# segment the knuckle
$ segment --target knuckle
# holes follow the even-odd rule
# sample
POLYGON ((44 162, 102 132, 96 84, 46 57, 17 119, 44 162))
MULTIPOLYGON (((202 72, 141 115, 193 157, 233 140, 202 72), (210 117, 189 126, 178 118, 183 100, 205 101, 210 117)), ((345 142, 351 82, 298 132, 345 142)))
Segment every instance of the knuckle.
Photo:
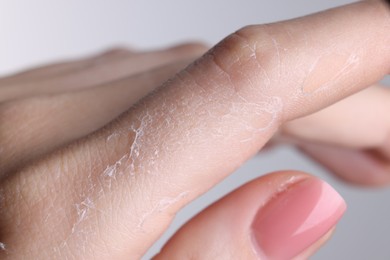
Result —
POLYGON ((264 26, 255 25, 251 25, 242 28, 228 36, 226 39, 221 42, 222 45, 230 50, 235 54, 244 58, 248 58, 252 57, 256 54, 266 53, 271 50, 269 47, 271 39, 269 35, 266 31, 264 26))
POLYGON ((266 31, 264 26, 247 26, 233 33, 219 43, 210 53, 212 60, 218 68, 228 75, 231 78, 234 85, 240 86, 245 85, 241 83, 251 81, 261 75, 269 80, 277 55, 275 55, 274 40, 266 31))
POLYGON ((273 38, 263 26, 248 26, 230 35, 223 40, 185 71, 200 90, 203 96, 212 97, 223 101, 226 106, 229 110, 230 115, 240 115, 240 120, 246 125, 248 129, 269 129, 279 124, 283 117, 283 102, 280 90, 273 86, 280 74, 277 69, 281 62, 279 53, 275 46, 273 38), (262 122, 255 126, 251 118, 243 119, 242 114, 248 114, 248 110, 253 114, 262 115, 262 122))
POLYGON ((183 53, 187 55, 195 55, 206 52, 208 50, 208 46, 206 44, 199 42, 188 42, 190 43, 186 43, 175 46, 171 48, 171 51, 178 53, 183 53))
POLYGON ((100 55, 97 56, 100 57, 122 57, 124 55, 128 55, 133 53, 133 51, 132 51, 128 48, 120 46, 116 47, 114 47, 105 51, 100 55))

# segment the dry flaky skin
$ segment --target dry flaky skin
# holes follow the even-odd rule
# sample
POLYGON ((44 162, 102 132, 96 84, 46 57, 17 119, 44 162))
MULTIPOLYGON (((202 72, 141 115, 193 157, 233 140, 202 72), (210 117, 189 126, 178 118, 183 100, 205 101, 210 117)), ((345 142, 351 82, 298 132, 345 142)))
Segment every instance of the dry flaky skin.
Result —
POLYGON ((389 14, 380 1, 367 1, 308 17, 270 25, 246 27, 229 36, 195 63, 184 70, 103 129, 41 160, 4 180, 1 187, 0 228, 4 258, 25 257, 48 259, 61 258, 76 259, 81 255, 86 259, 138 259, 169 224, 178 209, 217 183, 254 154, 271 138, 281 124, 289 120, 310 114, 377 81, 390 70, 390 39, 389 14), (365 34, 362 41, 362 30, 365 34))

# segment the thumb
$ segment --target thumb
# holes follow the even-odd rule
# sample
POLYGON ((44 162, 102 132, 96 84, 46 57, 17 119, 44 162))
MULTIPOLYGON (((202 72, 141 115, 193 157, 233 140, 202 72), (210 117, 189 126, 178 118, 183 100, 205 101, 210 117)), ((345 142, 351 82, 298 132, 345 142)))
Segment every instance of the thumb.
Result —
POLYGON ((345 211, 345 202, 335 190, 325 182, 302 173, 289 171, 270 174, 257 179, 245 185, 209 207, 202 212, 188 223, 172 238, 155 259, 277 259, 305 259, 316 251, 329 237, 335 225, 345 211))

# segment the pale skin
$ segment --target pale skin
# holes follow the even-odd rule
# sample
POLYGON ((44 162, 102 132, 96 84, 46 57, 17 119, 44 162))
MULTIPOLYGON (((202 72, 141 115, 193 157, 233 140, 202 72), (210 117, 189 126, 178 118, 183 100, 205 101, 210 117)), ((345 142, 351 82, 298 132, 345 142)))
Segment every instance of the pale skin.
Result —
MULTIPOLYGON (((380 186, 390 183, 390 121, 386 112, 390 109, 390 91, 377 84, 390 70, 390 10, 384 1, 365 1, 305 17, 275 24, 250 26, 235 32, 205 54, 208 48, 198 44, 189 44, 152 52, 139 52, 123 49, 117 49, 94 57, 42 67, 0 79, 0 204, 0 226, 1 258, 9 259, 139 259, 165 230, 180 209, 211 188, 264 147, 268 141, 292 143, 344 179, 361 185, 380 186)), ((154 259, 230 259, 258 259, 247 233, 254 214, 273 193, 292 179, 315 178, 303 173, 287 171, 262 177, 240 188, 206 209, 183 227, 154 259), (225 219, 237 204, 242 206, 234 219, 225 219)), ((331 230, 295 258, 304 259, 313 254, 330 236, 331 230)))

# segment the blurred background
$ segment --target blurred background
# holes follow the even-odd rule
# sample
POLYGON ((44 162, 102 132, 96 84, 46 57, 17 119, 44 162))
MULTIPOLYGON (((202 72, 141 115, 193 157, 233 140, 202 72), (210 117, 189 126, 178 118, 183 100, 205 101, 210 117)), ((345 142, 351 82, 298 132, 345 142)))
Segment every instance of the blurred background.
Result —
MULTIPOLYGON (((272 1, 258 0, 215 0, 211 1, 201 0, 186 1, 178 0, 157 1, 113 0, 109 1, 97 0, 37 0, 33 1, 17 0, 0 0, 0 76, 30 67, 62 59, 68 59, 95 53, 114 46, 128 46, 142 50, 159 48, 178 43, 194 40, 213 45, 228 34, 248 24, 266 23, 300 16, 351 2, 346 0, 319 1, 289 0, 276 0, 272 1)), ((257 156, 248 162, 240 169, 215 188, 181 211, 170 228, 143 259, 150 259, 176 229, 197 212, 236 187, 267 172, 284 169, 294 169, 306 171, 325 179, 343 195, 348 205, 348 211, 339 224, 333 239, 311 259, 390 259, 390 189, 371 189, 356 187, 342 183, 321 167, 290 147, 280 147, 268 153, 257 156)))

